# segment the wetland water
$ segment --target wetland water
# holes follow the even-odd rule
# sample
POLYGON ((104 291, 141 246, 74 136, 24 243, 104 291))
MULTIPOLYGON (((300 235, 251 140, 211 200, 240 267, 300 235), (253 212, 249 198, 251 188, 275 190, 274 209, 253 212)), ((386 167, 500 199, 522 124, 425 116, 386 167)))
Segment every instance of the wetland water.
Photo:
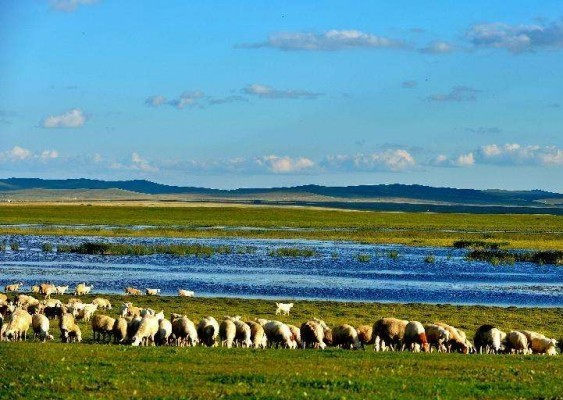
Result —
POLYGON ((163 296, 176 294, 178 288, 194 290, 197 296, 274 298, 279 299, 312 299, 353 301, 411 302, 527 306, 563 306, 563 267, 534 265, 529 263, 518 263, 508 266, 493 266, 487 263, 464 260, 466 251, 448 248, 414 247, 390 245, 368 245, 346 242, 294 240, 126 238, 21 236, 3 236, 0 240, 19 243, 21 249, 15 252, 8 250, 0 252, 0 286, 21 280, 27 286, 45 281, 73 286, 82 281, 94 285, 94 293, 122 293, 125 286, 161 288, 163 296), (64 244, 78 244, 86 241, 111 242, 139 244, 175 244, 197 243, 215 246, 252 246, 256 251, 252 254, 217 254, 207 258, 165 255, 133 256, 107 256, 47 253, 41 251, 41 243, 64 244), (268 255, 270 251, 283 247, 314 249, 318 254, 312 257, 282 257, 268 255), (359 254, 369 255, 369 262, 358 261, 359 254), (435 256, 435 263, 427 263, 423 260, 429 255, 435 256), (389 257, 389 252, 395 250, 400 255, 395 259, 389 257))

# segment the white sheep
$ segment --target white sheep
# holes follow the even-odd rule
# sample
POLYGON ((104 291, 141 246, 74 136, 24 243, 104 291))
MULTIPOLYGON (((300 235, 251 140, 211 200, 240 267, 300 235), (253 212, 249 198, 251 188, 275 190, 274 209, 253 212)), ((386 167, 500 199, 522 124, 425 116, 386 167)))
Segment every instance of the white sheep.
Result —
MULTIPOLYGON (((172 332, 174 337, 176 341, 176 345, 183 346, 194 346, 198 343, 199 339, 198 330, 196 330, 195 324, 185 315, 174 314, 171 316, 172 328, 172 332)), ((218 327, 214 334, 217 335, 218 327)))
POLYGON ((504 350, 504 344, 503 344, 506 334, 495 327, 491 325, 483 325, 479 327, 475 335, 474 340, 475 347, 477 352, 482 353, 498 353, 504 350))
POLYGON ((291 308, 295 305, 292 303, 280 303, 276 302, 277 310, 276 308, 275 314, 278 315, 281 313, 283 315, 289 315, 291 308))
POLYGON ((155 345, 155 336, 159 329, 159 323, 158 319, 153 316, 147 315, 142 318, 136 333, 131 338, 132 342, 132 346, 139 346, 144 340, 149 344, 155 345))
POLYGON ((89 294, 92 289, 93 289, 94 285, 91 285, 89 286, 84 283, 81 283, 76 286, 74 294, 79 296, 89 294))
POLYGON ((302 348, 304 349, 308 347, 322 349, 326 348, 326 344, 324 342, 324 330, 320 323, 314 320, 312 320, 302 324, 300 329, 300 333, 302 342, 302 348))
POLYGON ((45 315, 39 314, 34 314, 32 317, 32 327, 34 331, 35 337, 39 337, 39 338, 43 343, 47 340, 53 340, 53 336, 49 334, 49 330, 50 326, 49 319, 45 315))
POLYGON ((429 352, 430 348, 427 339, 424 326, 420 322, 416 321, 409 321, 405 329, 404 342, 404 347, 412 351, 418 351, 420 347, 424 352, 429 352))
POLYGON ((64 343, 75 341, 80 343, 82 339, 80 327, 76 323, 73 315, 69 313, 64 313, 59 319, 59 327, 61 334, 61 338, 64 343))
POLYGON ((107 299, 99 297, 96 297, 91 303, 97 305, 99 309, 112 309, 112 307, 111 302, 107 299))
POLYGON ((293 337, 291 331, 287 325, 279 321, 268 321, 263 327, 267 336, 269 342, 271 346, 275 345, 277 349, 280 345, 281 347, 294 349, 297 347, 297 343, 292 339, 293 337))
POLYGON ((162 289, 150 288, 146 288, 146 295, 150 295, 155 296, 160 294, 161 290, 162 289))
POLYGON ((193 297, 195 296, 195 292, 193 291, 181 289, 178 289, 178 296, 183 297, 193 297))
POLYGON ((169 342, 170 337, 172 334, 173 330, 172 323, 168 320, 164 318, 159 320, 159 326, 158 331, 155 337, 155 340, 156 344, 161 345, 167 345, 169 342))
POLYGON ((234 321, 230 319, 226 319, 219 325, 219 334, 221 342, 221 346, 226 346, 227 348, 231 348, 234 342, 236 335, 237 329, 234 321))
POLYGON ((512 331, 507 334, 505 341, 507 351, 513 352, 518 354, 528 354, 529 348, 528 341, 526 337, 522 332, 516 331, 512 331))
POLYGON ((17 308, 8 318, 3 331, 4 331, 2 335, 7 341, 27 340, 27 332, 32 323, 32 316, 26 311, 22 309, 17 308))
POLYGON ((69 286, 70 285, 67 285, 63 286, 55 286, 55 290, 56 294, 63 295, 64 295, 67 290, 68 290, 69 286))

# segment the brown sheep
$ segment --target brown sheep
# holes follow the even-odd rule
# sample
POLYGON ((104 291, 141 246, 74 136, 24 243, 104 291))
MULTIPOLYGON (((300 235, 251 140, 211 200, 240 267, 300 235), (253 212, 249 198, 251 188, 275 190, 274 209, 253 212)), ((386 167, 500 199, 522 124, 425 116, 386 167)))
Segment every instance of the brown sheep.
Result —
POLYGON ((93 330, 93 341, 105 341, 107 336, 108 340, 108 344, 111 340, 111 337, 113 333, 113 330, 116 320, 113 318, 105 315, 97 314, 92 317, 91 325, 93 330))
POLYGON ((385 350, 386 345, 393 350, 399 350, 402 348, 406 327, 409 321, 392 318, 384 318, 375 322, 373 329, 373 334, 375 338, 374 345, 374 350, 378 351, 385 350))
POLYGON ((348 349, 358 349, 362 347, 362 345, 358 337, 356 329, 350 325, 344 324, 334 328, 332 331, 333 337, 333 345, 348 349))
POLYGON ((369 344, 373 344, 373 327, 368 325, 361 325, 356 328, 357 334, 358 332, 358 337, 362 345, 363 349, 365 345, 369 344))

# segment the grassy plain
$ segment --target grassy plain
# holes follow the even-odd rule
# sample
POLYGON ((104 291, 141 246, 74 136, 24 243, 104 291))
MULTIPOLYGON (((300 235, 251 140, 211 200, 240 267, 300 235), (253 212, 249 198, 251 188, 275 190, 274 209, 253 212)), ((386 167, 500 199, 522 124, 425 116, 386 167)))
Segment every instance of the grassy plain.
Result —
POLYGON ((550 215, 514 215, 403 213, 366 212, 280 207, 163 207, 79 205, 48 205, 19 204, 0 206, 0 224, 43 224, 43 227, 0 227, 0 235, 19 234, 126 236, 192 237, 206 238, 211 237, 294 238, 332 240, 350 240, 368 243, 392 243, 423 246, 451 246, 455 240, 482 240, 494 242, 507 242, 506 248, 549 250, 563 250, 563 217, 550 215), (90 227, 77 230, 55 225, 110 225, 118 228, 90 227), (149 226, 141 229, 131 229, 132 225, 149 226))
MULTIPOLYGON (((563 358, 541 356, 380 353, 331 349, 324 351, 307 351, 164 347, 154 348, 134 348, 114 345, 92 344, 90 327, 81 322, 84 344, 38 343, 0 343, 0 397, 21 398, 170 398, 287 399, 303 398, 324 399, 475 398, 508 399, 515 398, 558 399, 563 391, 563 358)), ((389 316, 426 321, 445 321, 463 328, 471 337, 478 326, 484 323, 494 323, 506 330, 527 328, 539 331, 553 337, 563 337, 563 310, 415 304, 387 304, 304 301, 297 302, 290 316, 275 316, 273 301, 246 299, 105 296, 116 305, 125 300, 167 312, 183 312, 196 321, 204 315, 213 315, 217 318, 229 314, 240 314, 245 320, 253 317, 275 318, 298 325, 312 316, 322 317, 329 325, 345 323, 370 324, 380 317, 389 316)), ((91 301, 95 296, 85 296, 84 301, 91 301)), ((117 314, 115 307, 109 314, 117 314)), ((53 331, 57 337, 56 323, 53 331)))

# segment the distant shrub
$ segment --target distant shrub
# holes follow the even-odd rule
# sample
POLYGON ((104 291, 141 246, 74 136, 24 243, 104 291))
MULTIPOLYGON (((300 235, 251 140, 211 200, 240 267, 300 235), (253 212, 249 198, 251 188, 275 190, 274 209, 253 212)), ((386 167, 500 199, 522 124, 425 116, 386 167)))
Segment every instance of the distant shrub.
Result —
POLYGON ((311 249, 296 248, 283 247, 268 251, 268 255, 272 256, 281 257, 312 257, 318 254, 315 250, 311 249))
POLYGON ((396 250, 392 250, 387 253, 387 256, 392 259, 397 259, 399 256, 399 252, 396 250))
POLYGON ((485 261, 495 265, 506 264, 510 265, 516 262, 528 262, 535 263, 539 265, 547 264, 554 265, 563 265, 563 251, 521 251, 499 250, 473 250, 465 257, 469 260, 485 261))
POLYGON ((18 242, 11 242, 10 245, 10 249, 13 251, 18 251, 20 250, 20 246, 18 242))
POLYGON ((435 263, 436 260, 434 255, 427 255, 424 260, 427 263, 435 263))
POLYGON ((500 248, 501 246, 510 244, 507 242, 491 242, 476 240, 459 240, 453 242, 453 247, 458 248, 481 249, 485 249, 496 250, 500 248))
POLYGON ((366 262, 366 263, 370 261, 371 260, 371 256, 367 254, 360 254, 357 256, 357 260, 360 262, 366 262))
POLYGON ((133 255, 140 256, 158 254, 165 254, 179 256, 184 256, 193 255, 199 257, 209 257, 215 254, 232 254, 234 250, 231 246, 211 246, 200 244, 190 244, 152 245, 111 243, 91 242, 86 242, 78 245, 57 245, 57 252, 62 253, 73 253, 93 255, 133 255))
POLYGON ((45 252, 49 253, 53 251, 53 245, 50 243, 44 243, 41 245, 41 249, 44 253, 45 252))

